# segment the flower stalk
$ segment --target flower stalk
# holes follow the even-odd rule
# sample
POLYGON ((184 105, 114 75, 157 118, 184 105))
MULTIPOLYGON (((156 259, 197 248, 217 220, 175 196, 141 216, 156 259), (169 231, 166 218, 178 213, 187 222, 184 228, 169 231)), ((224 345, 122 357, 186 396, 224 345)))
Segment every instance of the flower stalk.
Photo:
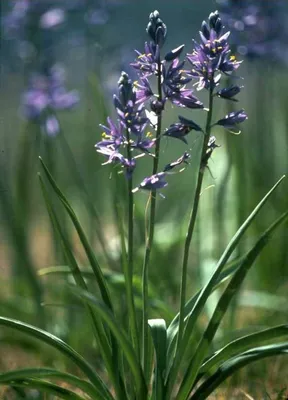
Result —
POLYGON ((211 125, 213 110, 213 87, 211 86, 209 90, 209 106, 202 146, 201 156, 200 161, 194 198, 185 241, 183 259, 181 280, 180 299, 179 325, 177 347, 178 348, 182 338, 184 329, 184 311, 186 300, 187 274, 190 247, 192 239, 196 221, 203 180, 205 171, 206 163, 202 163, 205 159, 207 150, 211 131, 211 125))
MULTIPOLYGON (((135 306, 133 292, 133 283, 134 261, 134 196, 132 191, 133 187, 133 180, 132 175, 127 183, 128 189, 128 261, 127 270, 125 267, 126 263, 124 263, 124 270, 127 300, 127 304, 130 322, 130 331, 133 345, 136 353, 140 360, 140 349, 139 344, 137 323, 136 316, 135 306)), ((126 130, 127 144, 127 158, 130 164, 132 159, 131 148, 130 134, 129 129, 126 130)))
MULTIPOLYGON (((150 260, 150 256, 153 243, 155 223, 156 205, 156 191, 155 189, 151 191, 148 201, 149 203, 151 200, 149 220, 145 223, 149 224, 148 230, 148 236, 146 239, 145 253, 144 258, 142 274, 142 295, 143 299, 142 322, 142 362, 145 378, 148 374, 148 329, 148 273, 150 260)), ((152 174, 153 175, 157 174, 158 170, 160 151, 160 140, 162 121, 162 110, 157 118, 156 140, 152 174)), ((162 92, 161 79, 162 75, 161 70, 161 61, 159 56, 157 67, 157 80, 158 98, 158 102, 162 104, 162 92)))

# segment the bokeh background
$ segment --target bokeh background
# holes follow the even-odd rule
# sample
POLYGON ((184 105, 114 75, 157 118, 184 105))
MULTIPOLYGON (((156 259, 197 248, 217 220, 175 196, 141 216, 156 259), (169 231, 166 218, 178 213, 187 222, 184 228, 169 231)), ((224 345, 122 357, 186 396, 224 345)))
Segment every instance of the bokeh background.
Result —
MULTIPOLYGON (((263 196, 280 177, 288 172, 288 4, 286 0, 233 1, 219 0, 144 1, 120 0, 7 0, 1 2, 0 95, 0 262, 1 277, 0 306, 1 314, 30 322, 49 329, 89 353, 89 345, 82 339, 90 333, 85 319, 65 290, 65 263, 57 237, 51 227, 36 174, 40 170, 38 155, 42 156, 62 189, 72 203, 95 249, 114 290, 116 300, 122 298, 123 284, 118 217, 119 206, 126 213, 123 182, 117 185, 109 167, 100 165, 104 161, 93 147, 101 138, 100 123, 105 123, 107 115, 113 113, 111 100, 121 71, 125 71, 136 77, 129 64, 135 57, 135 49, 141 51, 147 38, 145 30, 149 13, 157 8, 168 28, 167 51, 183 43, 188 53, 192 51, 192 38, 197 39, 202 20, 207 18, 210 12, 218 8, 231 34, 233 49, 243 62, 239 70, 239 82, 245 86, 237 103, 217 102, 214 118, 243 107, 248 115, 240 136, 219 129, 214 131, 220 146, 213 154, 206 176, 189 268, 189 293, 194 293, 207 278, 232 235, 263 196), (54 266, 63 267, 63 273, 55 274, 54 266)), ((188 147, 192 155, 191 162, 184 172, 171 177, 164 199, 159 198, 154 247, 150 272, 153 312, 170 320, 178 303, 181 252, 194 188, 198 149, 197 136, 191 136, 188 147)), ((288 224, 282 227, 256 263, 226 320, 218 340, 253 328, 287 320, 288 256, 288 224)), ((288 205, 288 184, 284 183, 249 231, 233 258, 242 257, 259 235, 288 205)), ((27 347, 33 352, 32 363, 40 356, 26 338, 11 337, 8 332, 0 332, 6 360, 0 361, 4 369, 12 363, 27 363, 27 347), (10 356, 12 343, 17 341, 19 360, 10 356)), ((147 194, 137 193, 135 208, 136 273, 134 290, 138 293, 144 247, 144 225, 147 194)), ((266 388, 257 374, 262 367, 264 377, 268 370, 277 387, 282 385, 284 368, 273 362, 259 366, 252 385, 266 388)), ((162 165, 180 156, 188 148, 183 144, 163 140, 161 154, 162 165)), ((88 265, 76 236, 65 215, 59 207, 59 215, 77 255, 84 268, 88 265)), ((177 119, 178 110, 171 109, 164 119, 164 128, 177 119)), ((148 174, 151 166, 143 161, 143 169, 137 171, 135 181, 148 174)), ((41 361, 52 362, 54 356, 42 350, 41 361)), ((203 125, 201 114, 183 113, 203 125)), ((97 350, 90 356, 98 363, 97 350)), ((200 100, 207 101, 205 94, 199 93, 200 100)))

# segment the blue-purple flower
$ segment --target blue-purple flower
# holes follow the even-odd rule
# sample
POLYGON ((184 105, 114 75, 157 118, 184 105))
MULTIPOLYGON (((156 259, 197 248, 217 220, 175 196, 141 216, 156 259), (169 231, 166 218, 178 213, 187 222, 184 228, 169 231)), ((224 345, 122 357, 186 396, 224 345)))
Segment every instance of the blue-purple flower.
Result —
POLYGON ((201 44, 196 43, 192 54, 187 54, 187 59, 193 67, 187 71, 188 76, 198 79, 198 90, 204 89, 214 89, 214 87, 218 85, 221 77, 221 73, 230 74, 238 68, 241 62, 238 62, 235 57, 230 54, 230 50, 228 42, 229 32, 223 33, 223 26, 221 20, 217 11, 209 15, 209 24, 203 21, 200 33, 201 44))
POLYGON ((188 152, 184 152, 184 154, 175 161, 172 162, 166 165, 163 170, 165 172, 170 171, 176 167, 177 167, 183 164, 188 164, 188 160, 192 157, 191 156, 188 152))
POLYGON ((236 124, 238 124, 244 121, 248 118, 246 113, 245 113, 243 109, 240 110, 236 112, 232 112, 227 115, 222 119, 218 120, 215 124, 216 125, 220 125, 226 128, 231 129, 229 128, 234 128, 236 124))
POLYGON ((164 63, 162 67, 163 79, 163 88, 165 99, 169 99, 172 103, 178 106, 183 107, 194 109, 199 109, 203 108, 203 104, 192 94, 194 90, 186 88, 186 84, 190 82, 191 78, 186 76, 183 69, 185 62, 180 62, 178 58, 175 58, 167 68, 164 63))
POLYGON ((154 94, 148 79, 146 78, 148 77, 141 77, 139 81, 136 81, 134 82, 134 86, 136 90, 136 104, 145 102, 146 101, 151 98, 154 94))
POLYGON ((151 43, 146 42, 144 48, 144 53, 142 53, 136 50, 136 52, 138 56, 136 62, 132 63, 131 62, 131 66, 135 68, 137 70, 144 76, 148 76, 154 74, 157 70, 157 66, 159 61, 160 55, 158 46, 151 42, 151 43))
POLYGON ((240 87, 236 85, 232 85, 230 86, 217 91, 217 93, 216 93, 218 97, 236 102, 239 101, 233 97, 240 93, 242 87, 240 87))
POLYGON ((118 149, 125 141, 124 128, 123 124, 119 122, 118 122, 117 126, 110 117, 108 117, 107 120, 109 126, 108 127, 104 125, 100 124, 100 126, 103 130, 102 136, 102 140, 103 141, 99 142, 99 146, 104 147, 109 146, 113 146, 114 149, 118 149))
POLYGON ((202 131, 201 127, 194 122, 194 121, 186 119, 186 118, 180 116, 178 117, 180 122, 172 124, 168 129, 166 129, 163 135, 166 136, 176 138, 182 141, 186 144, 187 144, 186 136, 193 130, 200 131, 202 131))
POLYGON ((106 156, 109 160, 104 164, 120 164, 125 170, 126 176, 129 180, 131 177, 136 165, 136 157, 131 156, 132 151, 138 150, 143 154, 150 153, 150 149, 154 146, 155 142, 153 135, 144 133, 149 120, 144 114, 144 106, 143 101, 139 103, 136 94, 135 87, 127 74, 123 71, 118 82, 118 94, 113 96, 114 105, 118 115, 118 122, 114 123, 111 118, 107 118, 108 126, 100 125, 104 131, 102 135, 102 141, 98 142, 95 146, 98 152, 106 156), (123 155, 123 151, 127 152, 127 157, 123 155))
POLYGON ((100 142, 95 145, 97 152, 103 155, 107 158, 107 161, 101 165, 112 164, 118 164, 122 166, 125 170, 125 174, 128 179, 131 178, 133 172, 136 166, 136 163, 134 158, 130 159, 126 158, 119 152, 112 147, 114 146, 105 146, 100 142))
POLYGON ((167 33, 167 28, 166 26, 160 18, 159 13, 156 9, 155 11, 150 14, 149 19, 149 21, 146 30, 151 39, 152 39, 153 43, 161 48, 163 45, 165 41, 167 33))
MULTIPOLYGON (((47 75, 36 74, 30 79, 29 87, 23 95, 22 110, 26 118, 41 123, 44 128, 51 126, 53 121, 54 130, 52 136, 55 136, 56 132, 56 126, 55 119, 56 119, 55 112, 59 110, 67 110, 71 109, 77 105, 79 101, 79 96, 77 91, 67 91, 64 86, 65 77, 61 68, 57 66, 55 66, 49 70, 47 75), (50 122, 45 120, 50 118, 50 122), (53 116, 51 121, 52 114, 53 116)), ((46 132, 48 133, 53 130, 48 129, 46 132)))
POLYGON ((168 184, 165 179, 166 175, 166 173, 164 172, 160 172, 156 174, 146 178, 141 182, 139 186, 134 189, 133 188, 133 193, 134 193, 140 189, 145 190, 151 191, 163 188, 167 186, 168 184))
POLYGON ((288 51, 287 44, 288 40, 287 21, 287 0, 275 0, 271 1, 263 0, 216 0, 219 4, 219 10, 224 23, 231 31, 231 42, 241 55, 253 58, 265 57, 268 61, 275 60, 287 63, 288 57, 288 51))

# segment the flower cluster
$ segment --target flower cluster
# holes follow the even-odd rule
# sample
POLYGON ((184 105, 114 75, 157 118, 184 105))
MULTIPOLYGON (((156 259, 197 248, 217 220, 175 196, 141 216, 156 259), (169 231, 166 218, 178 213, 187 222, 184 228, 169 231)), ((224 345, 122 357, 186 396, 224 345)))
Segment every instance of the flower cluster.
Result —
POLYGON ((0 19, 3 30, 3 39, 9 41, 9 49, 14 45, 14 54, 25 62, 25 69, 27 73, 27 88, 22 97, 22 112, 26 118, 40 124, 42 131, 53 137, 59 132, 59 124, 55 111, 71 109, 78 103, 79 97, 76 91, 67 91, 64 87, 64 79, 63 74, 57 66, 57 55, 54 47, 59 41, 59 35, 64 32, 69 15, 76 12, 81 19, 85 29, 77 29, 77 36, 82 35, 86 32, 86 25, 92 26, 106 23, 108 16, 108 1, 104 3, 100 0, 92 2, 89 6, 81 0, 62 0, 61 2, 53 0, 10 0, 7 5, 8 12, 0 19))
POLYGON ((274 60, 287 63, 288 59, 288 41, 287 18, 288 5, 286 0, 273 0, 275 1, 259 0, 256 2, 252 0, 217 0, 224 23, 232 30, 231 41, 241 55, 251 57, 266 57, 269 61, 274 60))
POLYGON ((195 42, 195 47, 192 53, 187 55, 188 60, 192 66, 191 70, 187 71, 187 74, 192 77, 198 79, 198 90, 204 89, 214 89, 218 84, 221 77, 221 73, 230 74, 238 68, 240 64, 231 53, 228 41, 230 32, 223 33, 223 26, 221 20, 217 11, 209 15, 209 26, 204 20, 202 24, 200 34, 201 43, 199 44, 195 42))
MULTIPOLYGON (((209 90, 210 99, 216 97, 236 101, 235 97, 241 90, 240 86, 234 85, 214 91, 219 85, 222 75, 230 75, 242 64, 232 55, 228 42, 229 32, 223 32, 223 26, 217 11, 209 15, 208 23, 203 22, 200 33, 200 44, 196 43, 193 52, 187 55, 185 60, 179 60, 184 48, 184 44, 178 47, 162 56, 162 49, 165 43, 167 35, 167 27, 160 18, 158 10, 150 14, 149 22, 146 30, 151 40, 145 43, 143 53, 136 51, 137 59, 131 64, 138 74, 138 79, 133 85, 127 75, 123 72, 118 85, 119 91, 118 96, 114 96, 114 103, 118 116, 117 125, 108 117, 108 126, 101 126, 104 131, 102 141, 96 144, 97 151, 107 157, 107 163, 119 164, 125 169, 127 178, 131 178, 136 165, 136 158, 131 155, 135 150, 151 155, 155 158, 159 157, 159 151, 160 141, 162 137, 178 139, 187 144, 187 137, 193 130, 203 135, 208 135, 206 149, 201 163, 201 168, 206 168, 209 160, 215 148, 219 147, 214 136, 210 136, 210 132, 213 126, 218 125, 231 129, 237 124, 244 121, 247 117, 243 110, 231 113, 211 125, 205 130, 190 118, 179 116, 179 121, 172 124, 161 132, 161 125, 162 115, 169 101, 173 106, 194 110, 203 110, 204 106, 193 93, 193 89, 187 86, 195 79, 198 90, 205 89, 209 90), (153 133, 144 134, 147 126, 152 126, 153 133), (186 60, 191 67, 190 69, 185 69, 186 60), (123 148, 127 148, 127 157, 123 153, 123 148)), ((153 175, 147 177, 132 191, 144 190, 153 191, 167 186, 166 178, 176 167, 188 164, 190 153, 185 152, 177 160, 169 163, 159 172, 153 168, 153 175)))
MULTIPOLYGON (((240 93, 242 86, 234 85, 220 89, 215 93, 213 92, 215 88, 219 86, 223 75, 230 75, 239 68, 241 62, 236 60, 235 56, 231 54, 231 50, 228 41, 231 32, 223 32, 223 25, 220 17, 218 11, 210 14, 207 22, 203 21, 201 28, 200 35, 201 40, 200 44, 194 41, 195 47, 192 54, 187 54, 187 58, 192 67, 187 74, 197 80, 197 86, 198 90, 205 89, 209 90, 212 94, 224 99, 236 102, 235 96, 240 93)), ((236 125, 246 120, 247 116, 243 109, 239 111, 232 112, 223 118, 217 121, 214 125, 220 125, 228 129, 234 129, 236 125)))
POLYGON ((45 75, 35 74, 30 80, 29 86, 23 96, 22 107, 23 113, 27 119, 32 120, 39 123, 44 131, 50 136, 54 136, 58 134, 59 130, 59 123, 57 118, 55 112, 59 110, 68 110, 73 108, 78 103, 79 99, 78 93, 75 90, 71 91, 67 91, 64 86, 65 81, 65 77, 63 69, 59 65, 55 65, 49 69, 45 75))
POLYGON ((122 73, 118 83, 118 96, 114 95, 113 99, 115 108, 118 115, 118 122, 114 123, 111 118, 107 118, 108 126, 100 125, 103 129, 102 140, 95 146, 98 152, 106 156, 108 164, 112 163, 119 164, 124 168, 127 178, 131 177, 136 165, 135 157, 132 157, 132 151, 138 150, 139 154, 150 153, 150 149, 154 146, 155 141, 150 137, 149 133, 145 135, 145 129, 149 120, 144 114, 144 108, 142 103, 137 102, 137 97, 131 80, 125 72, 122 73), (125 150, 127 154, 127 158, 122 154, 125 150))

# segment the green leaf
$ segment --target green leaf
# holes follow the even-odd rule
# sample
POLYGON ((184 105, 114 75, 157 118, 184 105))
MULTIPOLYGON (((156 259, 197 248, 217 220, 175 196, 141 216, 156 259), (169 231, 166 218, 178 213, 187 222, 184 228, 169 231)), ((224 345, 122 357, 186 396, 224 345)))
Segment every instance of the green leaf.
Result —
POLYGON ((228 344, 219 350, 205 361, 202 365, 199 371, 200 376, 197 380, 202 376, 207 373, 213 368, 226 360, 242 353, 258 345, 264 345, 268 341, 275 340, 281 337, 288 335, 288 325, 282 325, 270 328, 238 338, 228 344))
POLYGON ((80 240, 82 244, 92 268, 98 283, 102 298, 105 304, 113 311, 113 306, 111 301, 111 297, 106 284, 105 279, 102 272, 98 262, 92 249, 85 234, 79 221, 75 213, 66 198, 57 185, 51 174, 41 158, 39 157, 44 170, 46 176, 54 191, 65 208, 78 234, 80 240))
POLYGON ((207 398, 217 387, 236 371, 246 366, 251 363, 268 357, 280 355, 288 354, 288 342, 283 343, 265 346, 258 347, 245 352, 237 357, 228 360, 221 365, 214 374, 209 377, 203 384, 199 386, 195 392, 188 400, 203 400, 207 398))
POLYGON ((4 317, 0 317, 0 325, 4 326, 9 327, 22 333, 25 333, 34 338, 38 339, 42 342, 46 343, 59 351, 71 360, 77 365, 79 369, 91 382, 95 388, 101 399, 109 400, 113 400, 112 396, 103 382, 99 376, 94 370, 92 366, 78 353, 74 349, 57 337, 47 332, 28 324, 8 318, 4 317))
POLYGON ((164 392, 164 381, 166 366, 166 351, 167 339, 166 324, 165 320, 161 319, 149 319, 148 323, 150 327, 152 335, 156 357, 156 364, 155 371, 156 369, 155 378, 155 386, 156 390, 155 397, 157 399, 162 399, 164 392))
MULTIPOLYGON (((169 326, 167 330, 167 359, 169 362, 169 367, 168 365, 166 376, 169 371, 173 360, 173 356, 175 349, 176 342, 176 338, 178 333, 179 321, 179 314, 178 312, 172 321, 169 326)), ((216 283, 213 287, 212 292, 219 288, 239 267, 240 262, 242 261, 244 257, 240 257, 227 264, 227 266, 223 272, 219 276, 216 283)), ((197 299, 201 292, 200 289, 193 297, 189 299, 185 306, 184 313, 185 311, 185 319, 189 315, 195 304, 197 299)))
MULTIPOLYGON (((119 350, 116 343, 112 338, 111 343, 111 348, 107 335, 101 322, 95 317, 93 309, 86 305, 92 321, 93 330, 108 372, 114 387, 117 394, 121 398, 123 394, 123 385, 121 381, 121 370, 119 373, 119 350), (112 356, 111 353, 111 349, 112 347, 112 356)), ((44 163, 41 161, 45 172, 51 185, 66 209, 77 231, 91 265, 99 286, 103 301, 111 310, 113 313, 113 307, 110 299, 110 295, 102 272, 98 264, 92 249, 88 241, 74 212, 56 184, 44 163)), ((40 174, 39 177, 46 203, 51 219, 60 235, 64 249, 66 255, 75 279, 78 286, 86 290, 87 287, 80 270, 74 257, 69 243, 66 239, 61 229, 61 226, 54 211, 40 174)))
POLYGON ((175 383, 180 366, 187 349, 197 321, 205 305, 208 298, 213 291, 213 289, 217 282, 221 273, 230 257, 246 231, 269 198, 286 176, 282 176, 278 181, 259 203, 238 230, 229 243, 217 264, 216 268, 210 279, 201 291, 195 302, 193 307, 187 318, 186 326, 182 340, 168 377, 167 379, 168 385, 168 394, 170 394, 175 383))
POLYGON ((79 389, 86 393, 92 397, 99 396, 99 393, 95 389, 92 384, 73 375, 67 373, 61 372, 57 370, 48 368, 28 368, 2 373, 0 375, 0 384, 6 384, 13 385, 15 381, 23 381, 29 378, 34 378, 55 379, 60 380, 79 389))
MULTIPOLYGON (((94 310, 91 306, 84 302, 84 304, 87 310, 92 323, 93 332, 100 349, 101 354, 103 358, 108 373, 114 386, 116 392, 121 397, 122 390, 119 384, 119 371, 116 370, 115 363, 117 364, 118 356, 118 351, 117 344, 112 340, 113 352, 113 358, 111 352, 111 347, 108 338, 102 323, 97 317, 94 310)), ((54 210, 47 191, 39 173, 38 175, 48 211, 53 224, 61 239, 61 243, 75 281, 78 286, 84 290, 87 290, 87 286, 81 272, 76 260, 72 252, 70 244, 61 228, 61 225, 54 210)))
MULTIPOLYGON (((151 285, 149 285, 149 299, 150 307, 158 311, 161 310, 162 315, 166 318, 171 320, 174 315, 172 309, 163 301, 157 298, 157 292, 155 288, 151 285)), ((103 270, 103 275, 108 285, 112 286, 114 290, 117 290, 122 293, 125 288, 125 279, 124 275, 120 273, 116 273, 115 271, 103 270)), ((39 276, 60 275, 67 276, 71 275, 71 269, 67 266, 64 265, 60 266, 52 266, 43 268, 38 271, 39 276)), ((133 291, 135 298, 135 306, 141 309, 142 305, 142 281, 140 277, 134 274, 133 279, 133 291)), ((95 279, 95 275, 91 269, 87 267, 80 268, 82 276, 88 279, 95 279)))
POLYGON ((248 253, 238 269, 233 276, 219 300, 217 305, 199 344, 195 350, 194 354, 190 358, 190 363, 187 369, 176 398, 178 400, 183 400, 187 398, 192 389, 201 365, 210 347, 212 341, 227 310, 229 305, 242 283, 258 255, 268 243, 272 235, 276 228, 288 218, 288 212, 286 212, 273 223, 261 236, 254 246, 248 253))
POLYGON ((86 291, 81 290, 75 287, 71 287, 71 291, 76 295, 86 300, 90 304, 94 307, 99 316, 106 322, 117 341, 130 367, 132 373, 134 377, 137 396, 137 399, 142 400, 147 400, 147 388, 141 366, 137 359, 136 355, 132 346, 124 330, 119 326, 119 322, 115 320, 115 318, 109 309, 106 305, 102 303, 90 293, 86 291))
MULTIPOLYGON (((70 390, 49 382, 36 379, 25 378, 22 380, 8 381, 4 382, 0 382, 3 385, 12 385, 16 387, 22 387, 28 389, 39 389, 41 392, 45 392, 58 397, 65 400, 85 400, 85 398, 77 394, 70 390)), ((101 399, 99 396, 97 399, 101 399)))

